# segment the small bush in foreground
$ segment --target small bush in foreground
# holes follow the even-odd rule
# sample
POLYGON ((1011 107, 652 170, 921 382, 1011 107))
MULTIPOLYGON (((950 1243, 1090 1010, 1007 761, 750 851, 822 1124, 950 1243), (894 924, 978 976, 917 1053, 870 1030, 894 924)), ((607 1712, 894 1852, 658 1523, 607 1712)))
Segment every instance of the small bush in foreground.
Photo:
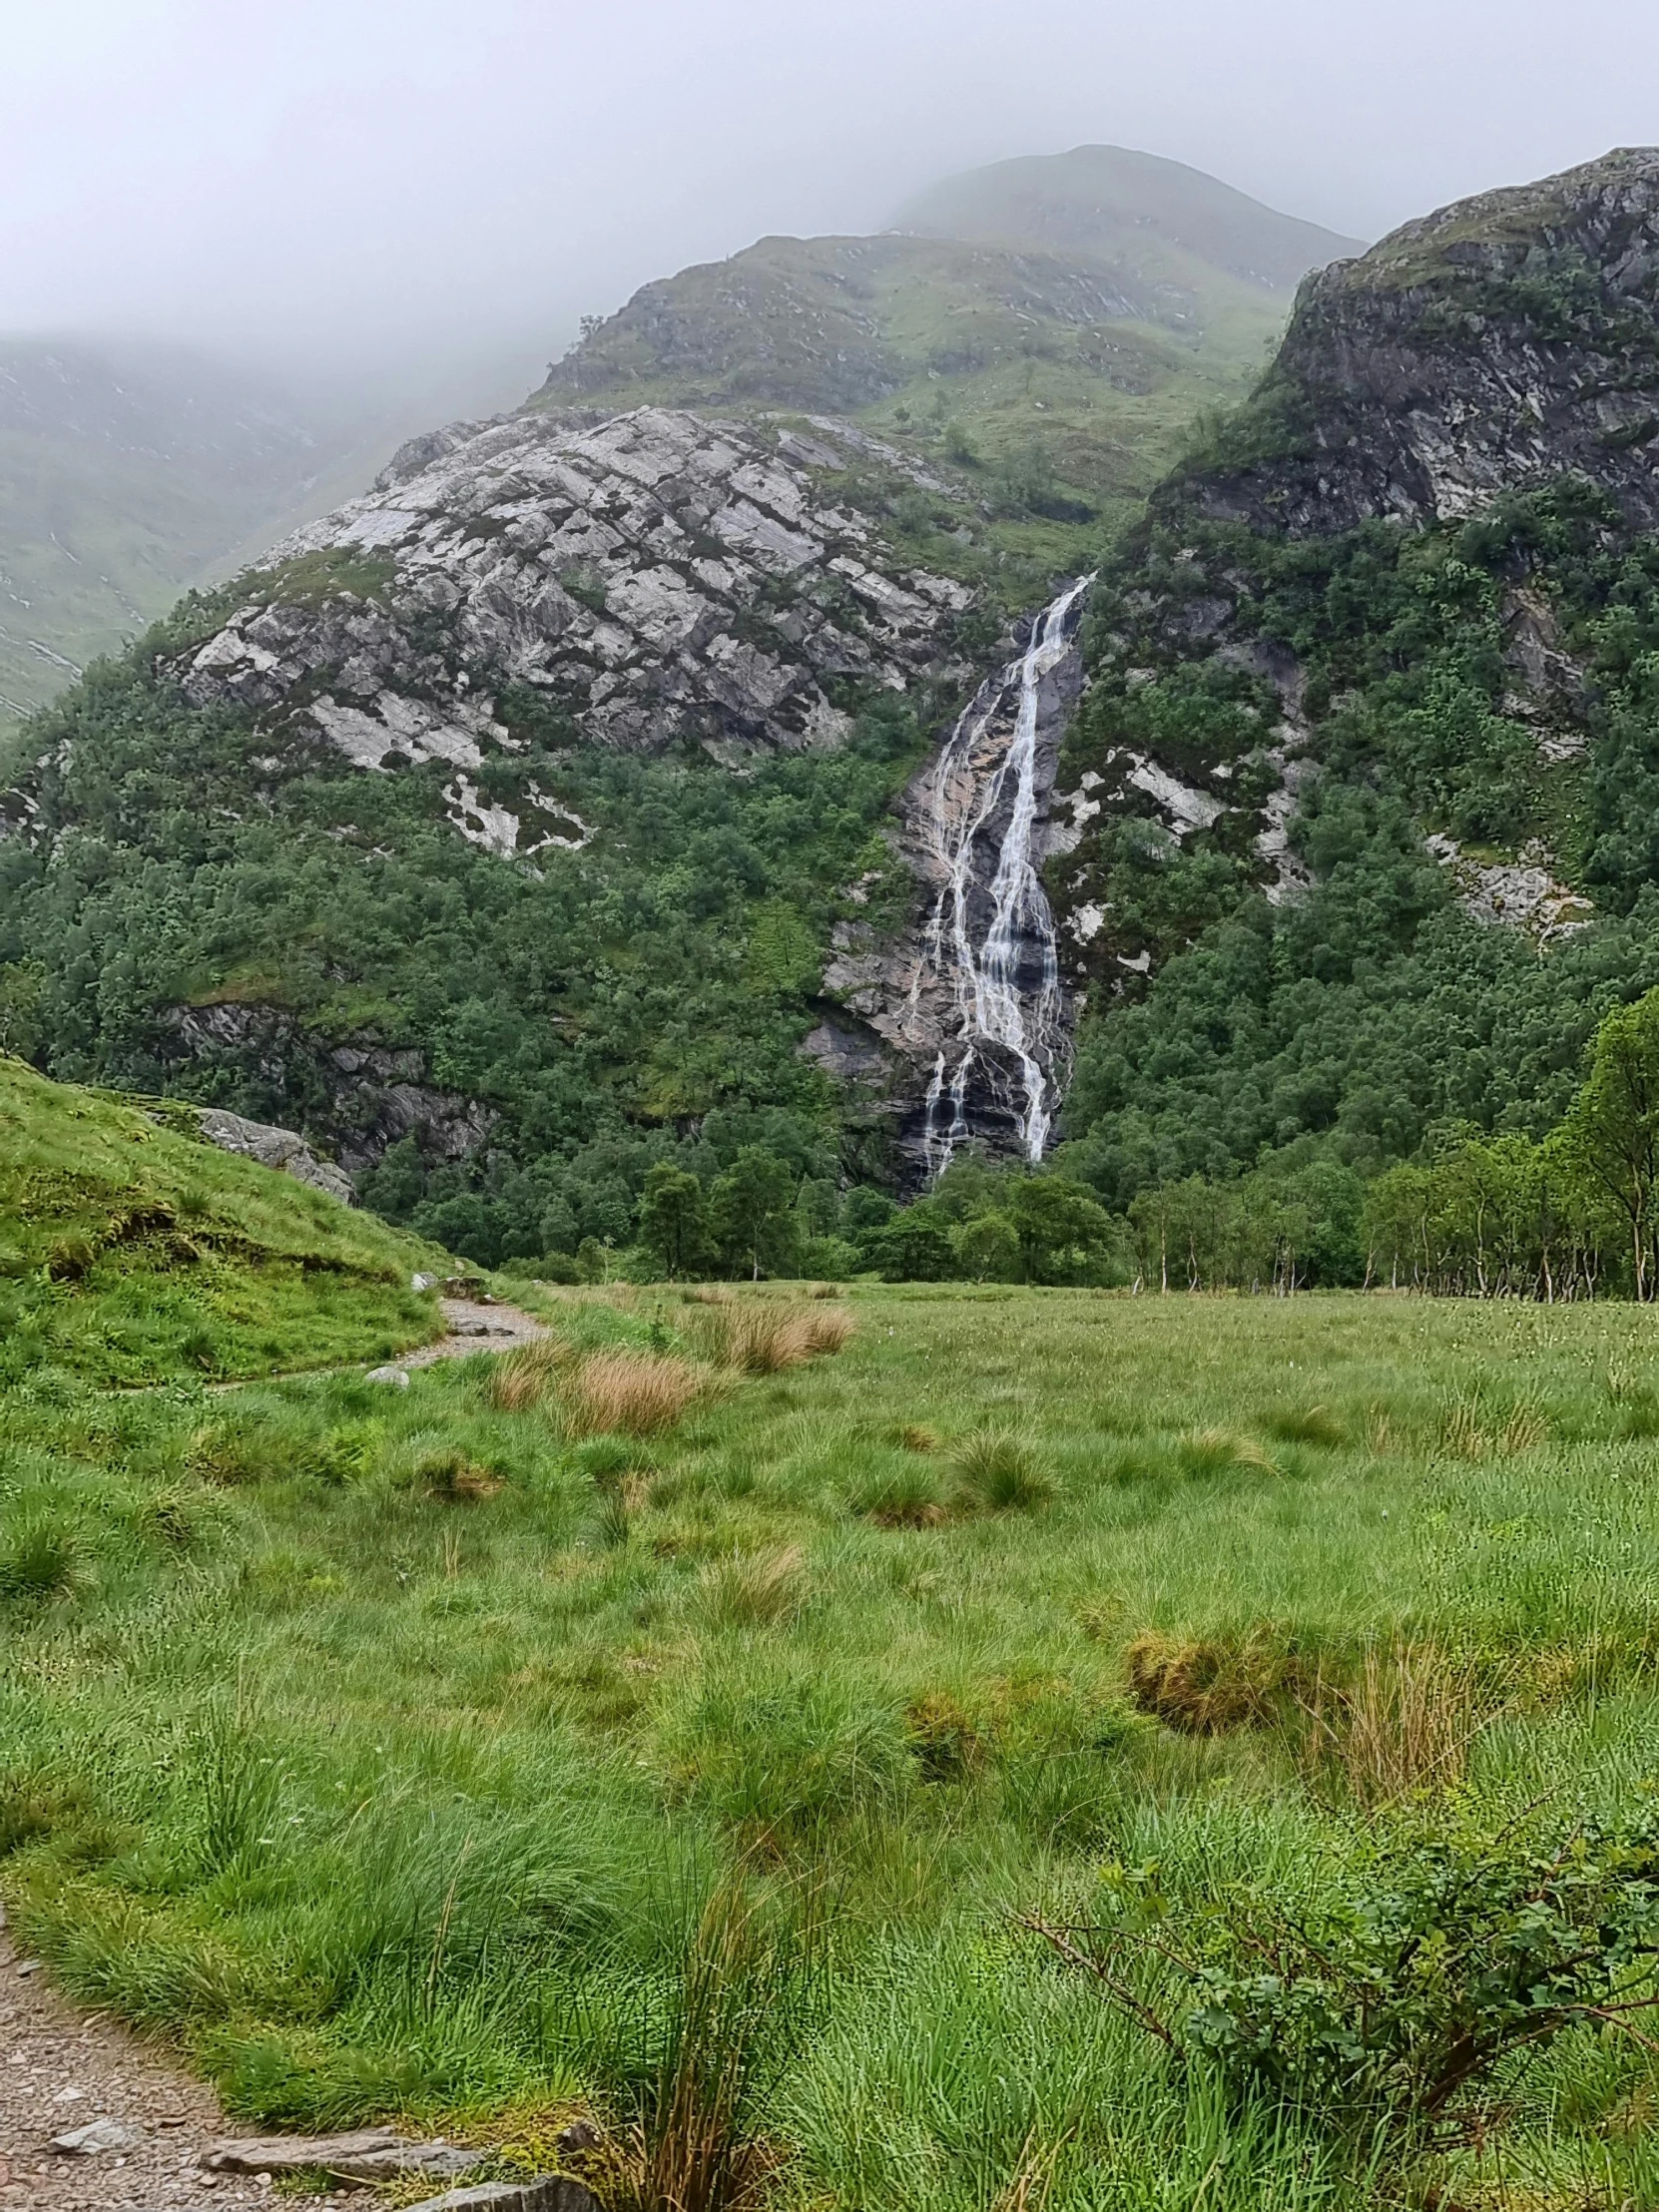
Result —
POLYGON ((1249 1892, 1216 1917, 1188 1918, 1177 1936, 1153 1867, 1112 1872, 1100 1923, 1060 1929, 1032 1915, 1024 1923, 1176 2053, 1205 2058, 1239 2106, 1261 2099, 1292 2107, 1306 2122, 1375 2143, 1379 2133, 1430 2146, 1472 2139, 1484 2132, 1498 2069, 1517 2054, 1535 2055, 1571 2026, 1631 2031, 1653 2004, 1653 1960, 1659 1956, 1659 1824, 1651 1818, 1614 1829, 1587 1820, 1558 1829, 1544 1847, 1528 1849, 1515 1831, 1390 1836, 1357 1850, 1296 1902, 1249 1892))

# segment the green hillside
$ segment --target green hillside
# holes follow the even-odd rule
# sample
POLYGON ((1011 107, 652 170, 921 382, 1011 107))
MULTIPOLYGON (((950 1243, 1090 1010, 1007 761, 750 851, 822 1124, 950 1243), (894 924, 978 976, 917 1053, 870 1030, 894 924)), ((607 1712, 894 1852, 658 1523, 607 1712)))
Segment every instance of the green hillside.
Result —
POLYGON ((411 1272, 433 1267, 434 1250, 287 1177, 218 1149, 199 1136, 190 1108, 132 1101, 48 1081, 17 1060, 0 1054, 0 1386, 51 1369, 95 1382, 135 1383, 186 1376, 237 1376, 389 1356, 436 1333, 433 1304, 410 1290, 411 1272))
POLYGON ((645 287, 555 366, 533 405, 668 403, 792 407, 850 415, 903 445, 978 472, 980 491, 1018 513, 1079 520, 1124 515, 1168 467, 1196 413, 1240 397, 1282 329, 1297 279, 1355 245, 1272 211, 1183 166, 1101 148, 1070 156, 1001 166, 952 181, 901 212, 896 230, 873 238, 769 238, 721 263, 698 266, 645 287))

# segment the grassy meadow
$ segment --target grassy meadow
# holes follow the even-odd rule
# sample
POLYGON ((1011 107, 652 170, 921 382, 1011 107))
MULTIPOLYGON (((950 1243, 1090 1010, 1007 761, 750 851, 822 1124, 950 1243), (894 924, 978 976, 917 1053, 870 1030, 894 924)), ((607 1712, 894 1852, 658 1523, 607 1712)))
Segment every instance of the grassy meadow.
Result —
MULTIPOLYGON (((1639 1830, 1659 1771, 1659 1365, 1645 1311, 1328 1295, 1280 1300, 926 1288, 693 1293, 667 1288, 539 1296, 557 1331, 546 1351, 424 1369, 400 1391, 343 1373, 209 1391, 198 1377, 120 1394, 48 1368, 7 1390, 0 1458, 0 1893, 64 1983, 178 2042, 252 2120, 312 2124, 401 2111, 477 2133, 512 2171, 579 2110, 600 2124, 588 2168, 609 2205, 1115 2208, 1653 2204, 1659 2055, 1637 2012, 1579 2010, 1399 2117, 1448 1977, 1493 1978, 1498 1941, 1540 1944, 1561 1869, 1603 1901, 1602 1826, 1639 1830), (1398 1994, 1377 1976, 1379 1915, 1438 1899, 1394 1963, 1411 1988, 1389 2059, 1350 2108, 1318 2083, 1361 2078, 1326 2020, 1354 1953, 1366 2036, 1398 1994), (1448 1867, 1486 1886, 1462 1967, 1448 1867), (1296 2014, 1242 2056, 1240 2035, 1283 1998, 1296 2014)), ((1619 1955, 1621 2004, 1650 1992, 1641 1931, 1619 1955)), ((1626 1851, 1619 1879, 1651 1921, 1645 1860, 1626 1851)))

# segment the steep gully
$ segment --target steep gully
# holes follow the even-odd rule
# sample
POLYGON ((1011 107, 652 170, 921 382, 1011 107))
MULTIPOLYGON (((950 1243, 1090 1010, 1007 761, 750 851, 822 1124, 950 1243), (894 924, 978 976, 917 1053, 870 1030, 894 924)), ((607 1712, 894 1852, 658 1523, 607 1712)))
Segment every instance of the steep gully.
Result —
POLYGON ((890 1123, 898 1159, 913 1186, 929 1184, 967 1141, 998 1155, 1041 1159, 1049 1142, 1069 1054, 1070 1010, 1062 981, 1056 926, 1038 872, 1051 851, 1068 850, 1075 839, 1048 819, 1062 734, 1083 685, 1077 630, 1092 576, 1070 582, 1032 621, 1021 652, 982 683, 937 752, 904 794, 897 844, 924 889, 924 919, 896 943, 855 918, 839 925, 825 985, 841 1012, 807 1039, 807 1049, 890 1123))

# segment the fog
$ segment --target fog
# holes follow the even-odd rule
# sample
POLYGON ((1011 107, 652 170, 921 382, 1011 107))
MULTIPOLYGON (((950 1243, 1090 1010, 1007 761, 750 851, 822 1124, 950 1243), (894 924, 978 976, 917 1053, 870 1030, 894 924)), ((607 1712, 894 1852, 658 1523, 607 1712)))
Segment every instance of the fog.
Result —
POLYGON ((0 332, 142 332, 257 358, 285 380, 426 385, 437 400, 503 404, 532 382, 584 313, 609 311, 647 277, 733 252, 761 233, 877 229, 904 196, 940 175, 998 158, 1110 141, 1193 163, 1285 210, 1367 238, 1446 199, 1659 137, 1659 9, 1637 0, 0 0, 0 332))

